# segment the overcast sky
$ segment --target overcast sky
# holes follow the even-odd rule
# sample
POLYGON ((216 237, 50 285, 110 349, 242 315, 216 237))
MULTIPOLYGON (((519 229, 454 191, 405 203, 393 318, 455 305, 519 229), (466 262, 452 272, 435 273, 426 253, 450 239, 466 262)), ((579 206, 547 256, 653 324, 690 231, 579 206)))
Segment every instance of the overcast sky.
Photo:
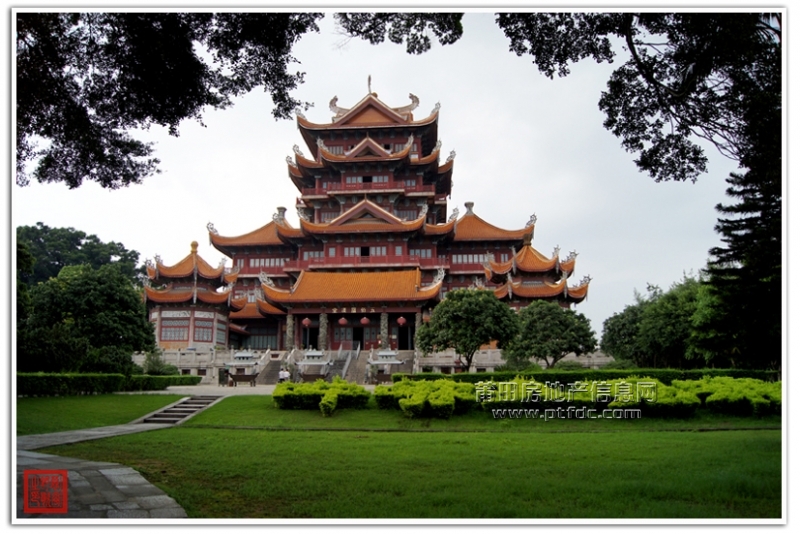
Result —
MULTIPOLYGON (((713 229, 716 219, 715 204, 726 201, 724 180, 738 165, 709 148, 709 171, 695 183, 657 183, 634 167, 634 155, 623 152, 618 139, 602 127, 603 117, 596 104, 612 69, 626 59, 623 51, 614 65, 598 65, 589 60, 573 67, 571 76, 549 80, 526 58, 508 52, 508 43, 490 13, 469 13, 463 18, 464 36, 455 45, 439 46, 420 56, 408 56, 402 46, 386 43, 376 46, 338 34, 330 14, 320 23, 320 33, 305 35, 293 51, 307 77, 294 96, 315 105, 304 114, 314 123, 330 122, 329 100, 338 95, 338 106, 351 107, 367 94, 367 77, 371 75, 373 91, 390 107, 407 105, 410 92, 420 97, 415 118, 426 117, 438 101, 441 105, 438 131, 444 156, 456 150, 452 196, 447 211, 474 200, 476 214, 496 226, 509 229, 522 228, 534 212, 538 218, 532 245, 548 257, 558 244, 563 258, 573 249, 579 253, 572 285, 588 274, 592 277, 588 298, 575 308, 590 318, 599 340, 604 320, 633 302, 635 289, 643 293, 648 283, 667 288, 686 274, 704 267, 709 249, 721 243, 713 229)), ((142 261, 159 253, 166 264, 175 263, 189 253, 191 240, 200 242, 199 254, 215 265, 223 256, 209 245, 206 224, 213 221, 220 234, 234 237, 266 224, 278 206, 287 206, 290 222, 296 226, 295 200, 299 193, 288 177, 286 161, 295 143, 309 155, 293 120, 275 122, 268 94, 254 91, 225 110, 204 113, 205 127, 189 120, 181 125, 178 139, 155 127, 141 137, 155 142, 162 173, 122 190, 108 191, 90 182, 73 191, 61 185, 33 183, 26 188, 12 187, 13 226, 42 223, 52 227, 73 227, 140 252, 142 261)))

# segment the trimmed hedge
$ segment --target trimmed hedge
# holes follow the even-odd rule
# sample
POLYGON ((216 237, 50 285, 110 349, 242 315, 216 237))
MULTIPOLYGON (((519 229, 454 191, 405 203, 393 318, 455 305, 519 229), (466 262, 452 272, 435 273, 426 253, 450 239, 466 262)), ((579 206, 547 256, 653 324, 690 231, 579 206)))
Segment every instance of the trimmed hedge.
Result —
POLYGON ((346 381, 336 376, 331 384, 320 379, 312 383, 302 383, 284 382, 277 385, 273 393, 273 400, 279 409, 291 409, 312 410, 319 409, 325 417, 332 415, 337 408, 352 408, 359 409, 366 408, 371 394, 363 387, 346 381))
POLYGON ((697 381, 675 381, 674 386, 682 390, 695 394, 711 412, 745 416, 754 415, 759 416, 773 414, 780 414, 782 399, 781 382, 766 382, 750 378, 740 379, 735 379, 728 377, 706 377, 697 381))
POLYGON ((203 377, 187 375, 165 376, 134 375, 127 377, 121 374, 79 373, 17 373, 17 394, 25 396, 60 396, 102 394, 124 391, 137 391, 162 390, 173 385, 197 385, 203 377))
POLYGON ((633 374, 651 377, 666 385, 671 385, 674 380, 701 380, 704 376, 713 377, 750 378, 766 381, 775 381, 779 376, 778 371, 735 369, 692 369, 688 370, 672 369, 588 369, 572 371, 565 371, 552 369, 538 372, 502 371, 490 373, 457 373, 453 374, 431 373, 418 373, 414 374, 396 373, 392 375, 393 382, 398 382, 403 379, 432 381, 442 379, 473 383, 494 381, 499 382, 512 381, 515 377, 520 375, 537 382, 559 382, 565 384, 577 381, 607 381, 625 378, 633 374))
POLYGON ((376 386, 374 394, 379 408, 384 409, 401 409, 406 416, 411 418, 432 417, 448 419, 453 415, 460 415, 478 406, 474 391, 474 386, 467 383, 458 383, 450 380, 422 381, 403 380, 395 383, 391 386, 376 386))

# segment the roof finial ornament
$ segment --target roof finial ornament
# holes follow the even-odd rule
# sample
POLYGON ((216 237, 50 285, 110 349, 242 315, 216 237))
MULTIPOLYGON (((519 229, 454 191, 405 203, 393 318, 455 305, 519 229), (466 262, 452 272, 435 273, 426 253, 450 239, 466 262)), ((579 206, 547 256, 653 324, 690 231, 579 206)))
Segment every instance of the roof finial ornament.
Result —
POLYGON ((445 276, 445 271, 443 267, 439 267, 431 285, 434 285, 439 283, 443 281, 445 276))
POLYGON ((293 145, 293 152, 299 156, 304 157, 305 157, 304 155, 297 144, 293 145))
POLYGON ((439 139, 436 144, 433 150, 433 152, 437 152, 441 149, 442 143, 441 139, 439 139))
POLYGON ((207 225, 207 230, 211 233, 215 235, 219 235, 219 234, 214 225, 211 221, 207 225))
POLYGON ((272 288, 275 288, 276 286, 273 280, 266 273, 262 271, 263 272, 259 272, 259 280, 264 284, 272 288))
POLYGON ((441 106, 440 102, 437 102, 434 107, 430 114, 432 115, 438 112, 439 111, 441 106))
POLYGON ((557 244, 553 252, 552 257, 557 258, 560 252, 560 248, 557 244))
POLYGON ((310 216, 308 214, 305 208, 297 207, 297 214, 300 219, 306 222, 311 222, 310 216))
POLYGON ((297 168, 297 165, 294 160, 291 156, 286 156, 286 160, 287 164, 295 168, 297 168))
POLYGON ((305 119, 306 118, 301 109, 302 108, 297 107, 293 110, 296 115, 297 116, 305 119))
POLYGON ((420 211, 418 218, 423 218, 427 215, 428 211, 429 208, 427 203, 423 205, 420 211))
POLYGON ((465 216, 470 215, 474 215, 473 211, 474 203, 475 202, 469 201, 464 203, 467 211, 466 210, 465 216))
POLYGON ((455 208, 454 208, 452 213, 448 220, 448 222, 451 222, 458 219, 459 211, 457 207, 455 208))
POLYGON ((371 83, 371 75, 368 75, 368 93, 371 94, 372 94, 371 83))
POLYGON ((531 227, 534 226, 537 221, 537 217, 535 213, 531 215, 528 221, 525 226, 527 227, 531 227))
POLYGON ((446 162, 449 162, 455 159, 456 154, 455 150, 451 150, 451 151, 447 159, 446 158, 446 162))
POLYGON ((225 267, 227 258, 223 258, 225 257, 221 258, 219 264, 219 268, 223 268, 225 267))
POLYGON ((570 251, 566 261, 568 261, 572 260, 576 258, 578 254, 577 252, 573 250, 574 251, 570 251))
POLYGON ((588 285, 592 279, 592 277, 588 275, 585 275, 581 281, 580 280, 579 286, 588 285))
POLYGON ((334 96, 329 103, 329 107, 331 111, 335 113, 334 119, 337 119, 349 111, 349 109, 338 107, 337 103, 338 101, 338 97, 334 96))
POLYGON ((162 264, 162 260, 159 254, 155 254, 154 258, 156 263, 156 265, 161 264, 162 264))
POLYGON ((277 223, 283 223, 285 219, 285 215, 286 209, 285 207, 278 207, 276 213, 272 215, 272 220, 277 223))

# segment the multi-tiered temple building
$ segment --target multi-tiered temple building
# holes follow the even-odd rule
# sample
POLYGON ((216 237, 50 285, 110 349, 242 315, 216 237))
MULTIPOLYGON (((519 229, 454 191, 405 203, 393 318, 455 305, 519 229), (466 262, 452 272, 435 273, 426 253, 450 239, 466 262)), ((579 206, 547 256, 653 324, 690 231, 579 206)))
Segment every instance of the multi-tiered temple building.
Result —
POLYGON ((232 268, 212 267, 198 256, 194 243, 191 254, 175 266, 165 266, 159 259, 149 264, 146 297, 151 320, 156 324, 158 343, 164 348, 241 347, 284 350, 302 346, 332 351, 342 347, 413 349, 416 330, 448 291, 464 288, 489 289, 516 310, 536 299, 552 300, 565 307, 583 300, 588 293, 589 277, 577 284, 567 285, 575 269, 576 253, 561 259, 557 248, 549 258, 531 246, 536 216, 519 229, 500 229, 481 219, 468 201, 464 215, 448 211, 455 152, 442 160, 438 129, 439 105, 427 116, 418 120, 413 115, 419 100, 411 94, 411 105, 390 108, 372 92, 350 109, 338 107, 336 97, 331 101, 332 119, 330 123, 313 123, 298 113, 297 124, 309 154, 294 146, 294 157, 287 157, 288 175, 300 192, 296 205, 300 227, 292 226, 285 217, 285 208, 279 208, 267 224, 241 236, 223 236, 209 223, 210 244, 232 260, 232 268))

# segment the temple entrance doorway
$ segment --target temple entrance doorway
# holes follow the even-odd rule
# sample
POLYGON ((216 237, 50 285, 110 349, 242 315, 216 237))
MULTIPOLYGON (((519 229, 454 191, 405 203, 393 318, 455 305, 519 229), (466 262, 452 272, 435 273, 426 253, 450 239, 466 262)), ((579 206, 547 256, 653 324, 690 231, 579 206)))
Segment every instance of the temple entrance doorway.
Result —
POLYGON ((398 327, 397 342, 397 346, 398 350, 411 350, 414 348, 413 343, 413 327, 407 326, 398 327))
POLYGON ((351 330, 353 331, 352 336, 352 345, 355 349, 356 346, 364 348, 364 331, 363 327, 355 327, 351 330))

